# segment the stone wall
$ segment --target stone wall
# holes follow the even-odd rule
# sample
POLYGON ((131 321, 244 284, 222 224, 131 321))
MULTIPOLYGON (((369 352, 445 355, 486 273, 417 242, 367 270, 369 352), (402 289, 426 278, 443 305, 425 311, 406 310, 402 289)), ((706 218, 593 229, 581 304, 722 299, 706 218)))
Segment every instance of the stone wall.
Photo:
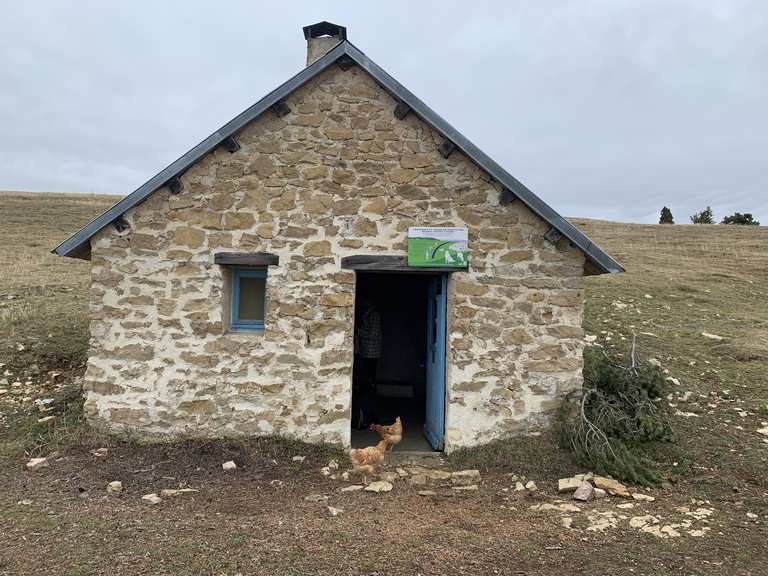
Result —
POLYGON ((284 434, 307 440, 349 444, 355 274, 340 268, 341 257, 358 254, 405 254, 408 226, 469 226, 471 259, 470 271, 453 273, 449 282, 446 449, 476 444, 504 435, 534 431, 546 425, 563 394, 581 385, 583 255, 564 240, 554 247, 542 238, 549 227, 519 202, 500 207, 500 187, 457 150, 446 160, 436 150, 442 139, 412 114, 399 121, 392 114, 396 103, 357 66, 345 71, 333 66, 286 98, 292 112, 281 118, 268 111, 237 136, 241 149, 233 154, 220 147, 182 175, 183 191, 174 196, 164 187, 124 216, 131 226, 122 233, 109 225, 92 239, 92 342, 87 374, 87 415, 93 423, 113 429, 132 429, 145 436, 194 435, 284 434), (261 251, 279 254, 280 264, 269 268, 266 330, 262 333, 227 333, 227 269, 214 263, 214 253, 225 251, 261 251))

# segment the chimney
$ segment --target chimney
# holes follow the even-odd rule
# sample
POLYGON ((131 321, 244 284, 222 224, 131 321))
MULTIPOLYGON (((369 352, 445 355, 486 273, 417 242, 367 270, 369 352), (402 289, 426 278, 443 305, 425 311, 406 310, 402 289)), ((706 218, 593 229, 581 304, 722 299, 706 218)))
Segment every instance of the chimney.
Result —
POLYGON ((307 67, 326 54, 340 42, 346 40, 346 28, 326 21, 323 21, 318 23, 303 27, 304 36, 307 41, 307 67))

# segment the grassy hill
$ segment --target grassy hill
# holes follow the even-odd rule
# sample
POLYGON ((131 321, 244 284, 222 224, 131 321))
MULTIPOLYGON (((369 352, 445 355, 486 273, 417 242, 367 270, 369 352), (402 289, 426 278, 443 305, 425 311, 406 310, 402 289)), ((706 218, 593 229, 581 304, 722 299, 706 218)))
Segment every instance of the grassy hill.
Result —
POLYGON ((89 262, 61 257, 49 253, 55 246, 98 214, 112 205, 120 197, 99 195, 11 192, 0 192, 0 327, 0 362, 21 373, 29 371, 31 366, 42 372, 48 369, 76 370, 81 369, 87 346, 87 292, 89 277, 89 262))
MULTIPOLYGON (((118 451, 126 462, 97 469, 86 449, 71 455, 68 479, 42 476, 36 493, 13 464, 0 473, 0 491, 15 501, 31 491, 58 517, 34 507, 22 510, 9 501, 0 521, 12 520, 13 530, 5 534, 18 544, 0 552, 0 570, 26 569, 41 550, 48 562, 58 562, 63 573, 250 573, 248 565, 270 573, 362 573, 389 565, 385 573, 491 573, 495 567, 513 565, 526 573, 615 573, 758 574, 768 560, 766 548, 768 437, 758 432, 768 418, 768 227, 638 225, 575 219, 575 223, 626 267, 627 273, 587 279, 585 329, 604 345, 626 355, 634 334, 641 355, 656 358, 677 382, 666 399, 675 409, 676 441, 651 455, 671 483, 656 493, 657 502, 625 514, 675 515, 680 506, 713 508, 716 514, 704 523, 713 530, 705 537, 664 540, 619 527, 603 533, 561 529, 558 517, 530 511, 530 504, 554 493, 557 474, 570 473, 541 441, 528 454, 521 452, 514 471, 535 478, 543 494, 511 500, 509 470, 489 473, 477 497, 429 500, 398 488, 390 500, 359 494, 344 506, 348 512, 332 520, 302 499, 320 481, 316 470, 298 471, 295 466, 269 483, 259 483, 264 470, 222 478, 209 471, 225 456, 209 446, 198 454, 118 451), (140 485, 130 497, 154 490, 169 476, 207 490, 204 498, 149 511, 132 501, 83 500, 70 494, 76 483, 102 493, 105 482, 117 479, 140 485), (166 534, 173 529, 175 537, 160 544, 145 534, 166 534), (78 539, 82 553, 69 554, 66 539, 78 539), (175 460, 190 461, 185 470, 160 467, 175 460), (162 468, 150 483, 135 472, 162 468), (337 554, 339 542, 354 553, 337 554), (368 561, 385 555, 387 564, 368 561)), ((0 363, 17 378, 35 380, 48 369, 63 369, 68 377, 82 370, 86 353, 88 262, 51 256, 50 249, 117 199, 105 196, 0 192, 0 363)), ((615 502, 604 501, 599 515, 615 509, 615 502)), ((7 424, 0 441, 14 434, 7 424)))

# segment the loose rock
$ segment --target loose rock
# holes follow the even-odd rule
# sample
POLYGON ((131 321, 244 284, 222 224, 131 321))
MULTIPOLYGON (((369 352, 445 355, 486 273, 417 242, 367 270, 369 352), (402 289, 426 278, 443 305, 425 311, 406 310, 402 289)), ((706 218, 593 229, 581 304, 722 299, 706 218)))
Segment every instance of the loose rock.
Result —
POLYGON ((632 498, 637 501, 642 501, 651 502, 655 501, 655 497, 652 496, 639 493, 632 493, 632 498))
POLYGON ((630 518, 629 522, 629 526, 632 528, 639 529, 647 525, 651 524, 655 524, 659 522, 658 518, 651 515, 644 515, 630 518))
POLYGON ((335 517, 344 512, 344 510, 340 508, 336 508, 331 506, 327 506, 326 508, 329 513, 331 517, 335 517))
POLYGON ((721 341, 724 340, 724 337, 715 334, 704 332, 702 332, 701 335, 706 338, 717 341, 721 341))
POLYGON ((31 458, 26 464, 26 468, 31 471, 32 470, 36 470, 45 467, 49 466, 49 462, 47 458, 42 457, 40 458, 31 458))
POLYGON ((391 483, 396 481, 400 479, 400 476, 396 472, 387 471, 379 473, 379 477, 380 479, 391 483))
POLYGON ((582 477, 579 477, 562 478, 558 480, 558 493, 564 493, 573 492, 577 490, 582 485, 583 481, 583 475, 579 475, 582 477))
POLYGON ((583 482, 573 494, 573 499, 576 500, 585 502, 590 500, 594 497, 595 490, 591 483, 587 482, 583 482))
POLYGON ((481 476, 479 470, 474 469, 464 470, 451 473, 451 481, 454 486, 466 486, 476 484, 480 480, 481 476))
POLYGON ((466 485, 454 486, 453 485, 452 490, 459 491, 474 491, 478 490, 478 485, 474 484, 472 485, 466 485))
POLYGON ((302 463, 307 458, 304 456, 298 455, 292 457, 292 461, 302 463))
POLYGON ((222 464, 222 466, 223 470, 228 471, 237 469, 237 464, 233 461, 227 461, 222 464))
POLYGON ((622 496, 620 497, 631 498, 631 495, 625 485, 615 480, 600 476, 594 476, 593 480, 595 487, 606 490, 608 494, 622 496))
POLYGON ((199 490, 188 488, 181 488, 177 489, 162 489, 160 495, 163 497, 171 497, 181 495, 181 494, 197 492, 199 490))
POLYGON ((118 493, 122 492, 123 488, 122 483, 121 481, 113 481, 109 483, 108 484, 106 488, 107 493, 118 493))
POLYGON ((142 501, 143 501, 148 504, 152 505, 156 505, 162 502, 162 499, 155 493, 152 493, 142 496, 142 501))
POLYGON ((365 491, 373 492, 375 493, 388 492, 393 489, 393 485, 389 482, 381 480, 370 483, 366 488, 365 486, 365 491))
POLYGON ((349 485, 351 486, 347 486, 340 489, 341 492, 353 492, 357 491, 362 490, 366 487, 362 485, 349 485))
POLYGON ((525 489, 532 492, 539 490, 535 482, 531 480, 532 481, 528 481, 525 485, 525 489))
POLYGON ((328 497, 324 495, 320 494, 312 494, 305 496, 304 500, 308 502, 316 502, 314 503, 322 502, 326 502, 328 499, 328 497))

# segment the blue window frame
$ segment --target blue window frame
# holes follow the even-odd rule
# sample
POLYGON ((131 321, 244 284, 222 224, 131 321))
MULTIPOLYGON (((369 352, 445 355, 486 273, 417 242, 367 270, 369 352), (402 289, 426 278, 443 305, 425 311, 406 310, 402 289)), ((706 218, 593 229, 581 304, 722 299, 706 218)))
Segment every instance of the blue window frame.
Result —
POLYGON ((257 331, 264 330, 264 325, 266 313, 266 283, 267 273, 266 269, 250 268, 233 268, 232 275, 231 322, 230 329, 240 331, 257 331))

